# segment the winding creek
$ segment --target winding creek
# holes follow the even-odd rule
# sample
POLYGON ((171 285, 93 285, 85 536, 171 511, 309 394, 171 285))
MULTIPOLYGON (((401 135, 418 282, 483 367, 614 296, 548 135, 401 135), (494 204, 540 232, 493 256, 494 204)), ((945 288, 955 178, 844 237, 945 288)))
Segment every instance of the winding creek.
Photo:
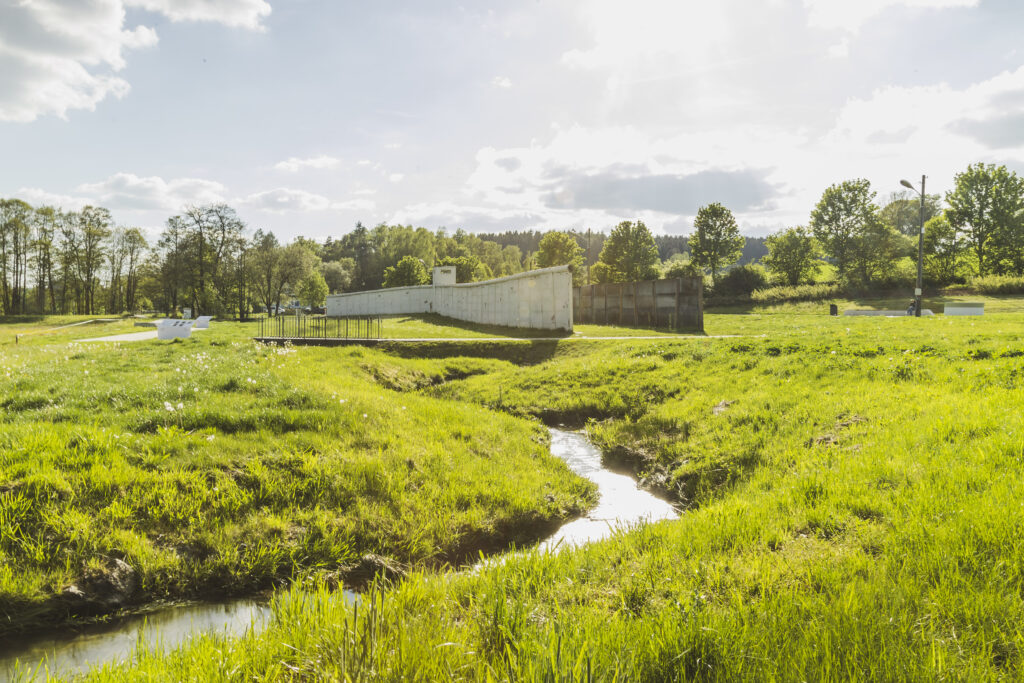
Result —
MULTIPOLYGON (((259 629, 271 615, 267 601, 248 598, 226 602, 176 605, 129 617, 112 624, 102 624, 57 635, 45 634, 22 638, 9 638, 0 644, 0 682, 45 678, 45 674, 69 677, 101 664, 127 660, 139 643, 156 644, 165 649, 172 649, 199 634, 216 632, 231 635, 242 635, 250 629, 259 629), (16 674, 19 662, 35 671, 35 675, 16 674)), ((643 522, 677 518, 678 514, 668 502, 638 488, 636 481, 629 476, 613 472, 602 465, 600 451, 580 433, 551 429, 551 453, 565 461, 574 472, 594 482, 599 489, 599 502, 586 516, 567 522, 537 547, 548 550, 589 543, 609 536, 617 528, 643 522)))

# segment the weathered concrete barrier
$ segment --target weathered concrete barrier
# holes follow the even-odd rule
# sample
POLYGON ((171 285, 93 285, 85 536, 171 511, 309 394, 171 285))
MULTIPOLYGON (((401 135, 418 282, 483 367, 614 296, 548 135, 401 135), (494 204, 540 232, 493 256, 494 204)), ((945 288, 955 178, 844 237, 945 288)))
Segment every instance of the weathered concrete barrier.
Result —
POLYGON ((977 303, 971 302, 959 302, 957 303, 947 303, 944 307, 944 314, 948 316, 980 316, 984 314, 984 302, 977 303))
POLYGON ((519 328, 572 330, 573 319, 572 277, 567 266, 558 266, 480 282, 456 284, 454 267, 434 268, 434 285, 392 288, 327 296, 327 317, 422 314, 433 313, 463 321, 519 328))
POLYGON ((671 279, 621 283, 606 283, 582 286, 574 290, 574 316, 577 323, 613 324, 640 327, 666 327, 678 330, 703 331, 703 282, 701 278, 689 277, 671 279))
POLYGON ((178 338, 189 338, 195 324, 194 320, 168 319, 159 322, 157 326, 157 331, 158 339, 163 340, 168 340, 178 338))

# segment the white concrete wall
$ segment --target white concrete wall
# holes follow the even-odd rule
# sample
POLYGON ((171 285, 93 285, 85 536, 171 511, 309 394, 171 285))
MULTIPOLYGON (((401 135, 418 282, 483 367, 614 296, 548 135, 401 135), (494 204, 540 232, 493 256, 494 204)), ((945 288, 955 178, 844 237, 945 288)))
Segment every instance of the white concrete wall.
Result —
POLYGON ((442 286, 455 285, 457 282, 457 270, 455 266, 437 266, 432 269, 432 284, 435 286, 442 286))
POLYGON ((572 276, 567 266, 559 266, 476 283, 395 288, 327 296, 327 316, 332 317, 359 315, 387 315, 435 313, 463 321, 523 328, 572 330, 573 310, 572 276))

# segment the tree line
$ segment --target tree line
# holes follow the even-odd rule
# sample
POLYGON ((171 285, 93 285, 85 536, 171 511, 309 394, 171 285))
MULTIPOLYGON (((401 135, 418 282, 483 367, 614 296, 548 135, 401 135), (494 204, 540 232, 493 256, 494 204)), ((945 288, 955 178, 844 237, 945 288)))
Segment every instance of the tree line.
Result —
MULTIPOLYGON (((370 229, 359 223, 348 233, 319 242, 301 237, 283 245, 271 231, 251 231, 228 204, 192 206, 169 218, 153 244, 139 228, 116 225, 107 208, 87 206, 75 212, 48 206, 34 207, 20 199, 0 199, 0 314, 115 314, 145 310, 242 317, 257 311, 276 312, 296 300, 307 306, 321 306, 327 294, 428 283, 433 265, 454 265, 459 282, 477 281, 555 265, 570 265, 576 284, 640 280, 687 275, 705 275, 714 290, 733 285, 748 290, 773 282, 793 285, 821 278, 823 268, 839 283, 877 287, 906 282, 915 257, 921 205, 916 193, 893 193, 881 204, 867 179, 853 179, 827 187, 805 224, 786 228, 764 238, 743 238, 731 210, 716 202, 699 208, 691 235, 653 235, 641 221, 624 221, 610 231, 514 231, 481 234, 382 224, 370 229), (734 267, 759 259, 760 265, 734 267)), ((932 284, 948 284, 984 275, 1024 275, 1024 180, 1002 165, 974 164, 956 176, 952 191, 924 197, 925 278, 932 284)))

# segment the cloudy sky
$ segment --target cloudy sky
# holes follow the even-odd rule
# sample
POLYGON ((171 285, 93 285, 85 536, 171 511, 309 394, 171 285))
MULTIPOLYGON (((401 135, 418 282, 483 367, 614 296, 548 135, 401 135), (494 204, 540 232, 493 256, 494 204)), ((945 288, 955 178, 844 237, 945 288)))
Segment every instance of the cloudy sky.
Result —
POLYGON ((657 232, 688 233, 698 206, 718 200, 733 210, 748 235, 804 222, 825 186, 846 178, 867 177, 882 197, 899 188, 899 178, 929 176, 929 191, 946 191, 954 174, 975 161, 1002 163, 1024 173, 1024 1, 1008 0, 551 0, 455 3, 442 0, 0 0, 0 195, 74 208, 88 202, 110 207, 119 223, 156 229, 184 204, 226 201, 253 227, 271 228, 281 237, 341 235, 357 223, 393 222, 471 230, 578 228, 608 229, 621 220, 641 218, 657 232))

